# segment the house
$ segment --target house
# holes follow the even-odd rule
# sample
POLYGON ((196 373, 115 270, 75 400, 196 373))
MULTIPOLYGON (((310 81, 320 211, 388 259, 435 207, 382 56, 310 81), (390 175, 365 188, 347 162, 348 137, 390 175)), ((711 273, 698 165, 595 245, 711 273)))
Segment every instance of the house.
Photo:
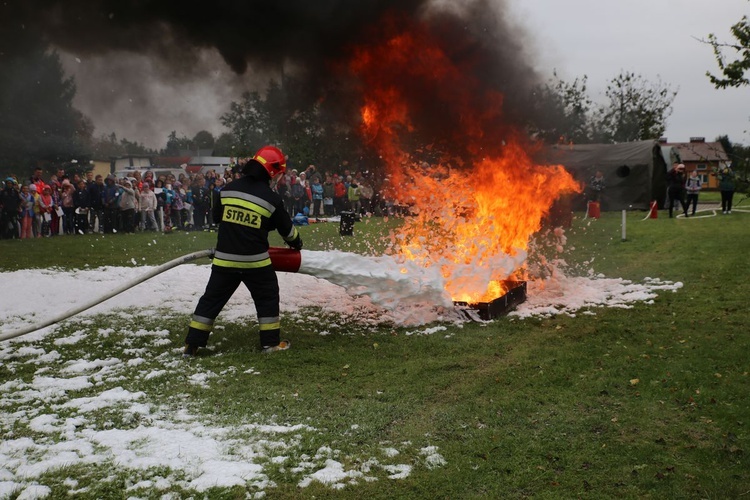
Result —
POLYGON ((110 173, 123 170, 138 170, 139 168, 152 166, 152 159, 155 155, 125 155, 123 156, 110 158, 110 173))
POLYGON ((230 167, 232 163, 230 157, 221 157, 206 155, 198 156, 182 155, 170 157, 164 156, 156 158, 158 165, 162 167, 181 168, 185 169, 189 174, 195 174, 199 173, 204 174, 210 170, 213 170, 221 175, 226 168, 230 167))
POLYGON ((663 147, 670 148, 677 153, 678 161, 684 164, 688 173, 696 170, 703 183, 703 188, 713 189, 717 189, 718 185, 717 178, 711 173, 716 169, 721 169, 730 166, 731 162, 722 145, 720 142, 706 142, 704 137, 691 137, 688 143, 670 143, 663 137, 659 141, 663 147))
POLYGON ((203 156, 195 156, 190 158, 190 160, 185 168, 190 173, 199 173, 204 174, 210 170, 213 170, 221 175, 225 170, 231 166, 231 157, 203 156))

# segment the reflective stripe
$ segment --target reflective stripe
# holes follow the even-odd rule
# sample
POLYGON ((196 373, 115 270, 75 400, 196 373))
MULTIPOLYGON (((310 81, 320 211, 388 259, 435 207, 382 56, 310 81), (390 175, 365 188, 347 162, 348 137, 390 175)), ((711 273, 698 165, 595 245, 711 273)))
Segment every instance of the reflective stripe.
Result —
POLYGON ((192 320, 195 321, 208 325, 212 325, 214 324, 214 320, 210 318, 204 317, 195 314, 192 316, 192 320))
POLYGON ((254 262, 259 261, 270 258, 269 252, 265 252, 258 254, 247 255, 239 254, 233 254, 219 251, 215 251, 214 257, 224 260, 228 260, 242 262, 254 262))
POLYGON ((272 217, 271 216, 271 212, 259 205, 255 203, 251 202, 238 198, 222 198, 222 204, 225 206, 236 206, 245 208, 255 212, 268 218, 272 217))
POLYGON ((278 324, 280 320, 280 319, 279 315, 275 317, 259 317, 258 320, 259 324, 265 324, 274 323, 278 324))
POLYGON ((270 258, 255 262, 245 262, 226 260, 215 258, 213 260, 213 265, 221 267, 244 269, 257 268, 271 266, 272 263, 270 258))
POLYGON ((292 229, 288 235, 283 238, 285 241, 290 242, 294 240, 298 237, 298 232, 296 226, 292 226, 292 229))
POLYGON ((269 323, 265 324, 261 323, 259 326, 260 331, 279 330, 280 328, 280 322, 276 321, 278 322, 273 323, 269 323))
POLYGON ((208 332, 212 331, 213 324, 213 320, 206 318, 194 315, 191 322, 190 321, 189 327, 195 329, 208 332))
POLYGON ((275 211, 275 207, 269 202, 260 197, 239 191, 229 191, 221 190, 221 199, 223 206, 230 203, 253 209, 268 217, 275 211))

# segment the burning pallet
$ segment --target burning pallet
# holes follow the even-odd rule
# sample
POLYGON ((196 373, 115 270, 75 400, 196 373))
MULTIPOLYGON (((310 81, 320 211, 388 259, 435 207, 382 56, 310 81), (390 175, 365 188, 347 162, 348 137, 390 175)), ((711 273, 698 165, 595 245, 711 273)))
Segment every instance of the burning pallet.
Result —
POLYGON ((469 319, 476 321, 488 321, 507 314, 526 300, 527 294, 527 285, 526 281, 509 281, 504 281, 507 291, 505 294, 488 302, 482 302, 472 303, 460 301, 453 301, 456 308, 464 314, 469 319))

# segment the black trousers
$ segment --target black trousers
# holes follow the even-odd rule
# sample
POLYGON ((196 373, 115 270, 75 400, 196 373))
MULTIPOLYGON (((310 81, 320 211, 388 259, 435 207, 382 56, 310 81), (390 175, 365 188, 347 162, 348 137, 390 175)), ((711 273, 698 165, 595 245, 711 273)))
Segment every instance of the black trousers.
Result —
POLYGON ((687 205, 685 201, 685 194, 684 190, 672 189, 668 189, 669 207, 669 218, 673 217, 673 211, 675 207, 675 202, 679 202, 680 205, 684 214, 687 215, 687 205))
POLYGON ((721 196, 722 211, 731 211, 734 191, 720 190, 721 196))
POLYGON ((254 302, 260 328, 260 341, 261 347, 277 346, 280 342, 279 305, 279 288, 277 276, 272 266, 268 266, 256 269, 238 270, 227 270, 214 266, 203 296, 199 300, 191 320, 185 343, 194 346, 203 347, 207 345, 208 338, 216 318, 241 283, 248 289, 254 302))
POLYGON ((687 196, 687 201, 686 205, 689 209, 692 205, 692 215, 695 215, 697 207, 698 199, 698 193, 688 193, 687 196))

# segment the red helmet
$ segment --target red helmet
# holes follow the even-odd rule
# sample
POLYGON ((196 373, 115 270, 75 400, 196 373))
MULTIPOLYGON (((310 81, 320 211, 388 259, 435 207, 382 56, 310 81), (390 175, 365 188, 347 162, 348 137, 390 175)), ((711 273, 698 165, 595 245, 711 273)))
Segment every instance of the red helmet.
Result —
POLYGON ((272 178, 286 170, 286 159, 282 151, 278 148, 274 146, 264 146, 251 158, 261 164, 272 178))

